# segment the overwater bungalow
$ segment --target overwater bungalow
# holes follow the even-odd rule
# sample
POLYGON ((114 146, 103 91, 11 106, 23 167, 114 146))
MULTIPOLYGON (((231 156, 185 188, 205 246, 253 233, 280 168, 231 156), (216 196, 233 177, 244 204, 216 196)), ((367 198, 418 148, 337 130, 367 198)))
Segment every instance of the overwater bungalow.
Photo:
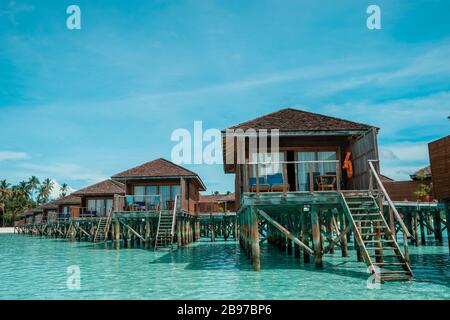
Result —
POLYGON ((383 280, 402 280, 412 278, 412 272, 408 261, 407 240, 403 251, 398 245, 395 230, 398 223, 405 237, 411 236, 382 184, 379 173, 377 133, 379 129, 373 126, 295 109, 288 108, 230 127, 223 131, 224 169, 226 173, 235 174, 236 196, 238 216, 241 228, 240 241, 252 262, 255 270, 260 270, 260 235, 270 243, 289 251, 303 249, 305 261, 309 261, 309 254, 314 255, 316 267, 323 268, 322 260, 324 252, 333 252, 336 245, 340 246, 343 256, 347 255, 347 233, 351 230, 356 240, 359 259, 365 262, 372 272, 383 280), (273 149, 271 139, 275 135, 279 142, 273 149), (383 212, 383 202, 388 204, 388 212, 383 212), (257 143, 251 142, 256 133, 257 143), (267 141, 260 141, 267 137, 267 141))
POLYGON ((113 208, 114 197, 119 196, 124 196, 125 192, 125 185, 120 182, 109 179, 105 180, 74 192, 72 195, 80 198, 81 200, 80 206, 75 206, 71 207, 71 216, 75 218, 98 217, 105 217, 109 211, 113 208))
POLYGON ((58 214, 55 223, 44 228, 34 228, 45 221, 36 218, 34 213, 26 213, 27 220, 20 224, 19 232, 55 236, 60 235, 67 238, 97 242, 112 240, 118 245, 122 244, 127 247, 140 246, 150 247, 151 242, 156 248, 167 247, 172 248, 174 239, 178 246, 189 244, 199 238, 201 225, 197 218, 199 193, 206 190, 204 183, 197 174, 167 160, 160 158, 129 169, 114 175, 109 179, 100 182, 79 190, 64 198, 50 202, 40 207, 38 213, 50 217, 50 213, 58 214), (66 218, 70 211, 70 219, 66 218))
POLYGON ((204 183, 197 174, 172 162, 162 158, 159 158, 119 173, 112 176, 113 181, 123 183, 127 197, 123 198, 123 202, 117 204, 116 210, 134 211, 151 210, 157 209, 170 210, 174 208, 176 197, 177 196, 177 206, 183 211, 194 215, 198 210, 199 192, 207 190, 204 183))

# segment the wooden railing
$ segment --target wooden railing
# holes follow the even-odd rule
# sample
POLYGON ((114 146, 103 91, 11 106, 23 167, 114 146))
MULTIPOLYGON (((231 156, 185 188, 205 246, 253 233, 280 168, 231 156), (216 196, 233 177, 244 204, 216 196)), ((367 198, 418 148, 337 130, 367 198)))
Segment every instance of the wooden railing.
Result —
MULTIPOLYGON (((173 207, 173 208, 172 226, 171 227, 171 243, 172 245, 174 235, 176 222, 176 217, 177 207, 175 204, 173 207)), ((175 203, 179 203, 177 202, 178 198, 178 195, 176 195, 175 198, 175 203)))
POLYGON ((378 160, 369 160, 369 190, 372 194, 376 194, 379 208, 381 213, 383 213, 383 207, 384 203, 388 203, 389 213, 389 223, 391 231, 395 238, 395 222, 398 222, 402 230, 404 251, 405 257, 409 260, 408 238, 413 238, 405 224, 402 218, 398 212, 394 204, 382 183, 382 182, 377 171, 373 163, 378 163, 378 160))
POLYGON ((82 218, 97 217, 101 217, 106 216, 106 208, 100 208, 100 209, 84 207, 71 207, 71 211, 70 216, 73 218, 82 218))
POLYGON ((114 198, 114 206, 113 204, 114 211, 125 212, 146 211, 159 210, 161 206, 160 199, 160 195, 128 195, 122 196, 116 195, 114 198))
POLYGON ((295 165, 294 171, 296 176, 295 181, 299 186, 299 179, 306 182, 308 178, 308 192, 313 193, 317 191, 341 191, 341 170, 339 160, 312 160, 310 161, 279 161, 257 162, 248 162, 244 165, 243 176, 243 182, 244 192, 255 192, 258 194, 264 191, 281 191, 285 192, 295 190, 297 186, 290 186, 287 179, 288 173, 288 165, 295 165), (270 183, 270 176, 275 174, 282 174, 282 184, 287 185, 287 188, 274 188, 270 183), (322 172, 316 167, 321 164, 332 164, 334 168, 327 172, 322 172), (299 176, 298 169, 299 164, 305 164, 308 169, 303 177, 299 176), (271 170, 266 168, 275 165, 280 167, 273 173, 264 173, 264 170, 271 170), (254 184, 250 185, 250 179, 255 179, 254 184), (261 177, 265 183, 261 185, 261 177))

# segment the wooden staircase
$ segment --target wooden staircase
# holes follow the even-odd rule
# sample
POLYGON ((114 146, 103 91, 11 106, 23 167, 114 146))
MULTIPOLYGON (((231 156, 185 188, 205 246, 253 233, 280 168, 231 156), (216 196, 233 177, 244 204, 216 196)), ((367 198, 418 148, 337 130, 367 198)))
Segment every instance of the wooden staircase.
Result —
POLYGON ((173 249, 174 228, 175 224, 176 216, 177 198, 178 196, 176 195, 174 203, 174 207, 172 211, 168 210, 160 210, 157 231, 155 241, 155 251, 159 248, 167 248, 171 250, 173 249))
POLYGON ((100 217, 94 237, 93 241, 94 243, 99 242, 103 242, 107 241, 107 237, 111 223, 112 213, 113 209, 111 207, 106 217, 100 217))
POLYGON ((356 243, 357 243, 363 259, 370 269, 382 282, 392 280, 410 280, 413 276, 410 265, 398 244, 393 233, 385 219, 377 203, 376 199, 370 191, 365 192, 361 192, 341 193, 341 201, 349 221, 351 222, 356 243))

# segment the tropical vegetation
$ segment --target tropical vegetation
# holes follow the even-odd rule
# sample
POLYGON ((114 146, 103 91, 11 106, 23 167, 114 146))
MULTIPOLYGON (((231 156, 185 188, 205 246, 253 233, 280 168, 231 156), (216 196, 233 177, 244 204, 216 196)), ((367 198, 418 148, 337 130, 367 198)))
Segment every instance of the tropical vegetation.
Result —
MULTIPOLYGON (((36 176, 32 176, 26 181, 21 181, 15 185, 8 183, 6 179, 0 180, 0 226, 13 226, 16 216, 20 213, 30 209, 34 208, 51 200, 51 195, 54 188, 54 182, 50 179, 45 179, 41 182, 36 176)), ((60 186, 59 197, 63 197, 67 195, 68 189, 68 185, 64 183, 60 186)))

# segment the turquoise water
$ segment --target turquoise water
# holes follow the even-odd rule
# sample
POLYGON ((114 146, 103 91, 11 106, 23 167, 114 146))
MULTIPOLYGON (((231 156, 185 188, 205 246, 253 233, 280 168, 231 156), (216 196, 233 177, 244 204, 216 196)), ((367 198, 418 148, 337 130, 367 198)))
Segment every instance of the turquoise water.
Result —
POLYGON ((0 234, 0 299, 450 299, 450 256, 445 246, 410 247, 415 280, 408 282, 387 282, 378 290, 367 289, 366 282, 368 276, 364 264, 356 262, 353 250, 349 258, 341 258, 339 250, 334 256, 326 255, 324 271, 319 271, 299 260, 266 246, 262 247, 261 272, 253 272, 250 264, 236 242, 222 242, 210 243, 205 240, 173 253, 136 249, 106 249, 82 242, 68 242, 64 240, 0 234), (67 267, 78 264, 81 272, 80 290, 67 289, 67 267))

